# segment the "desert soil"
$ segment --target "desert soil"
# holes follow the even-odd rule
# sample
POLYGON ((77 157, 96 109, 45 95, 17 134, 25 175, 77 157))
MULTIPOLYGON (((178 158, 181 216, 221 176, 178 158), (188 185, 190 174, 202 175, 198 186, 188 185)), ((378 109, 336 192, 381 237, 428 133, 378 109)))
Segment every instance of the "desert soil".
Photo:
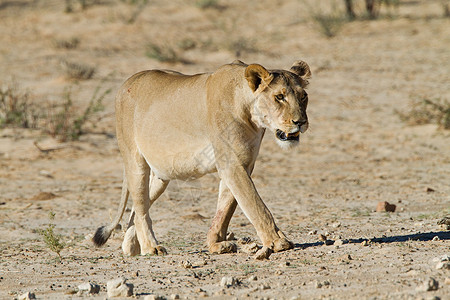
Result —
MULTIPOLYGON (((73 0, 72 13, 65 13, 65 2, 58 0, 0 0, 0 81, 3 90, 12 85, 29 94, 32 103, 42 107, 51 103, 64 103, 68 89, 78 113, 86 107, 98 86, 101 91, 112 90, 105 99, 105 109, 97 114, 78 141, 61 142, 39 129, 0 128, 0 299, 11 299, 30 291, 41 299, 106 298, 106 282, 122 276, 134 285, 134 297, 141 299, 148 295, 186 299, 209 297, 216 299, 435 299, 450 299, 450 270, 436 268, 437 258, 450 254, 450 233, 436 222, 450 213, 450 133, 434 124, 410 125, 400 119, 398 112, 408 112, 412 102, 424 99, 450 99, 450 19, 443 17, 441 1, 401 1, 398 9, 382 10, 378 20, 359 19, 345 23, 335 37, 327 39, 311 16, 319 11, 316 1, 218 1, 214 7, 203 9, 194 0, 154 1, 90 1, 84 10, 73 0), (120 246, 125 231, 119 228, 104 247, 95 249, 90 240, 97 227, 109 223, 118 206, 122 179, 121 157, 114 136, 114 93, 128 76, 143 69, 164 68, 191 74, 210 71, 237 58, 249 63, 256 62, 270 68, 289 68, 296 59, 306 60, 314 73, 308 91, 310 128, 301 138, 301 145, 292 151, 281 151, 270 133, 266 134, 253 176, 256 187, 281 228, 295 244, 294 250, 272 254, 268 260, 258 261, 242 251, 232 254, 209 254, 204 244, 215 207, 218 190, 218 176, 211 175, 194 182, 173 182, 151 209, 156 236, 169 253, 165 256, 124 257, 120 246), (38 231, 49 228, 50 223, 66 244, 60 259, 44 242, 38 231), (91 79, 79 80, 70 77, 66 62, 90 66, 96 70, 91 79), (147 55, 151 45, 173 50, 174 62, 165 62, 147 55), (100 285, 100 294, 89 296, 76 294, 78 285, 90 281, 100 285), (396 212, 374 212, 379 201, 396 204, 396 212), (432 276, 439 284, 437 290, 423 291, 419 287, 432 276), (220 285, 222 278, 232 276, 238 283, 228 287, 220 285), (343 240, 343 245, 326 245, 320 234, 332 241, 343 240), (54 220, 49 219, 49 211, 55 214, 54 220)), ((229 229, 238 240, 247 237, 259 243, 254 229, 238 207, 229 229)), ((120 224, 125 228, 129 210, 120 224)), ((364 12, 357 0, 359 16, 364 12)))

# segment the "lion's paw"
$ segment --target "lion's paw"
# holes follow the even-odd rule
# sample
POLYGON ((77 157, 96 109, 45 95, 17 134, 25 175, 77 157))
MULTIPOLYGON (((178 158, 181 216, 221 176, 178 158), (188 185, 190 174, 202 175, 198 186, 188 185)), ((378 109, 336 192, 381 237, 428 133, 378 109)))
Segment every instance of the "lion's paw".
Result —
POLYGON ((273 242, 273 250, 274 252, 278 252, 288 250, 294 248, 294 244, 285 238, 281 238, 276 240, 273 242))
POLYGON ((147 254, 154 255, 160 255, 158 256, 166 255, 168 254, 166 249, 163 247, 159 245, 155 247, 151 247, 148 251, 145 251, 145 253, 140 253, 143 255, 147 254))
POLYGON ((264 246, 259 250, 257 251, 254 257, 254 259, 259 260, 268 259, 269 257, 273 252, 273 250, 271 248, 264 246))
POLYGON ((223 241, 221 242, 217 242, 209 246, 209 251, 212 253, 216 253, 220 254, 227 253, 232 253, 237 252, 237 245, 233 242, 227 241, 223 241))

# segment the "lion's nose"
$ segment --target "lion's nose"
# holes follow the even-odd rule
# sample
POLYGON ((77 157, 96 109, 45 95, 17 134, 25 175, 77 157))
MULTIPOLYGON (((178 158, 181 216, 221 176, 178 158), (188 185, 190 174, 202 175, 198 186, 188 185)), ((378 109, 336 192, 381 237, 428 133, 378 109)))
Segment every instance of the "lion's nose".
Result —
POLYGON ((306 119, 303 120, 298 120, 296 121, 292 120, 292 122, 296 125, 300 127, 308 122, 307 121, 306 119))

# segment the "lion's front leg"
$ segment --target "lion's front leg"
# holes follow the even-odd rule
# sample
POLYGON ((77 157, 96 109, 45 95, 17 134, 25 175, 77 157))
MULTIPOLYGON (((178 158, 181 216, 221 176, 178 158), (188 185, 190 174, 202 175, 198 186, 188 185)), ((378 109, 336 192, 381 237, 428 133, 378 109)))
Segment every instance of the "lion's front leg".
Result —
POLYGON ((224 182, 221 181, 220 185, 218 203, 217 207, 216 214, 213 220, 207 236, 207 244, 208 248, 211 253, 228 253, 237 251, 237 247, 235 243, 230 241, 226 241, 227 230, 229 223, 236 208, 237 203, 233 195, 224 182))
POLYGON ((268 258, 272 251, 277 252, 294 248, 293 244, 287 240, 286 236, 279 230, 275 224, 273 217, 271 213, 262 200, 257 192, 252 180, 244 168, 240 166, 235 166, 220 171, 221 178, 226 184, 236 199, 239 205, 247 217, 254 226, 263 244, 263 248, 258 252, 256 258, 268 258))

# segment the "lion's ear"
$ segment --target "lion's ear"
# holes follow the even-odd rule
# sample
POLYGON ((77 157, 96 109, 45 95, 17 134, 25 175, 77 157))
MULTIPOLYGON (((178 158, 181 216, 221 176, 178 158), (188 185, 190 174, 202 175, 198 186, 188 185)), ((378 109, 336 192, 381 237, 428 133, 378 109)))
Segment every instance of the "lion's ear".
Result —
POLYGON ((306 62, 302 61, 296 61, 291 68, 290 71, 294 73, 304 80, 306 80, 310 78, 311 77, 311 73, 310 68, 306 62))
POLYGON ((266 86, 267 85, 272 81, 273 77, 264 67, 258 64, 251 64, 246 68, 245 73, 245 77, 247 80, 249 85, 253 92, 255 92, 259 87, 262 82, 264 82, 266 86))

